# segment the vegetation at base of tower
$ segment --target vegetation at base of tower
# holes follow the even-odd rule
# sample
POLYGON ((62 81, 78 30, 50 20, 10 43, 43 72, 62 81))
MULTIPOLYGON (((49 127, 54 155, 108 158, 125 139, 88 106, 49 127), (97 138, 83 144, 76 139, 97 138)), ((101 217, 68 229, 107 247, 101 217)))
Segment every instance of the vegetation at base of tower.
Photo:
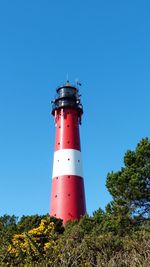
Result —
POLYGON ((82 217, 79 221, 68 222, 64 227, 61 220, 47 215, 41 215, 23 216, 19 219, 14 216, 5 215, 0 217, 0 266, 44 266, 65 267, 70 266, 89 267, 93 266, 122 267, 148 267, 150 260, 150 194, 150 140, 146 138, 139 143, 134 151, 128 150, 124 157, 124 166, 120 171, 108 173, 106 183, 107 188, 112 196, 112 200, 106 207, 105 211, 99 208, 92 216, 86 215, 82 217))

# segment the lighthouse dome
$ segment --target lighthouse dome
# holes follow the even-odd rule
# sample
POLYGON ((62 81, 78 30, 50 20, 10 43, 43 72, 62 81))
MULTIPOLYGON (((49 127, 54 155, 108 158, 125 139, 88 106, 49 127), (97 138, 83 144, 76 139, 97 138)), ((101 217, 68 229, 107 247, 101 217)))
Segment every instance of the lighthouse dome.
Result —
POLYGON ((67 81, 66 84, 63 85, 58 87, 56 91, 57 93, 56 97, 52 102, 53 104, 52 109, 52 113, 54 116, 54 111, 57 109, 64 107, 73 107, 80 110, 81 113, 83 113, 83 109, 80 98, 79 91, 77 87, 72 85, 67 81))

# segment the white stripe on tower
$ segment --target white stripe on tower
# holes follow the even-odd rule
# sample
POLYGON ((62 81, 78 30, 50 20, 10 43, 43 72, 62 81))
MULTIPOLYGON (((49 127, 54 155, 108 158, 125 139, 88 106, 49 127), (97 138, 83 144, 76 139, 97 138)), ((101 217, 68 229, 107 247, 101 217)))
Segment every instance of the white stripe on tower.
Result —
POLYGON ((69 175, 73 175, 83 177, 82 164, 81 153, 79 150, 71 149, 61 149, 56 151, 55 150, 54 157, 53 169, 53 173, 52 177, 54 178, 58 176, 69 175))

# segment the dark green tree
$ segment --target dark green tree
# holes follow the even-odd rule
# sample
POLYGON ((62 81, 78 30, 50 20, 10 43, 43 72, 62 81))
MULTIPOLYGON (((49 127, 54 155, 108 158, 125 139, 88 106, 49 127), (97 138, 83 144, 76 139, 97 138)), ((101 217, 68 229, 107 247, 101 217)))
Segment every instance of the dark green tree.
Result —
POLYGON ((95 224, 99 224, 103 222, 105 213, 104 212, 100 207, 99 209, 93 212, 93 219, 95 222, 95 224))
POLYGON ((107 206, 107 210, 110 214, 115 211, 116 213, 120 214, 120 210, 124 215, 126 215, 131 218, 136 218, 141 219, 138 221, 147 222, 150 212, 150 139, 146 138, 140 141, 137 145, 135 151, 128 150, 124 157, 124 167, 120 171, 108 173, 107 178, 106 185, 109 191, 113 198, 112 203, 107 206))

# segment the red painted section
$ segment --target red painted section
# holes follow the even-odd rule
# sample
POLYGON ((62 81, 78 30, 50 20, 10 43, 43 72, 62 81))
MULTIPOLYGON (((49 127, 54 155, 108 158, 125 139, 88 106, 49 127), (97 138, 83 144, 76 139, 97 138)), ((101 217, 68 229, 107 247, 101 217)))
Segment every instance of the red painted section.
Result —
POLYGON ((64 108, 66 109, 61 109, 57 110, 55 115, 56 129, 55 149, 55 151, 61 149, 72 149, 81 150, 80 145, 79 126, 79 117, 80 115, 78 110, 69 108, 64 108))
POLYGON ((65 223, 69 220, 81 219, 80 218, 81 216, 85 214, 86 210, 85 199, 84 187, 83 178, 78 176, 69 176, 65 175, 67 176, 61 176, 53 178, 52 185, 51 207, 50 215, 58 218, 62 218, 63 219, 63 223, 65 223))

